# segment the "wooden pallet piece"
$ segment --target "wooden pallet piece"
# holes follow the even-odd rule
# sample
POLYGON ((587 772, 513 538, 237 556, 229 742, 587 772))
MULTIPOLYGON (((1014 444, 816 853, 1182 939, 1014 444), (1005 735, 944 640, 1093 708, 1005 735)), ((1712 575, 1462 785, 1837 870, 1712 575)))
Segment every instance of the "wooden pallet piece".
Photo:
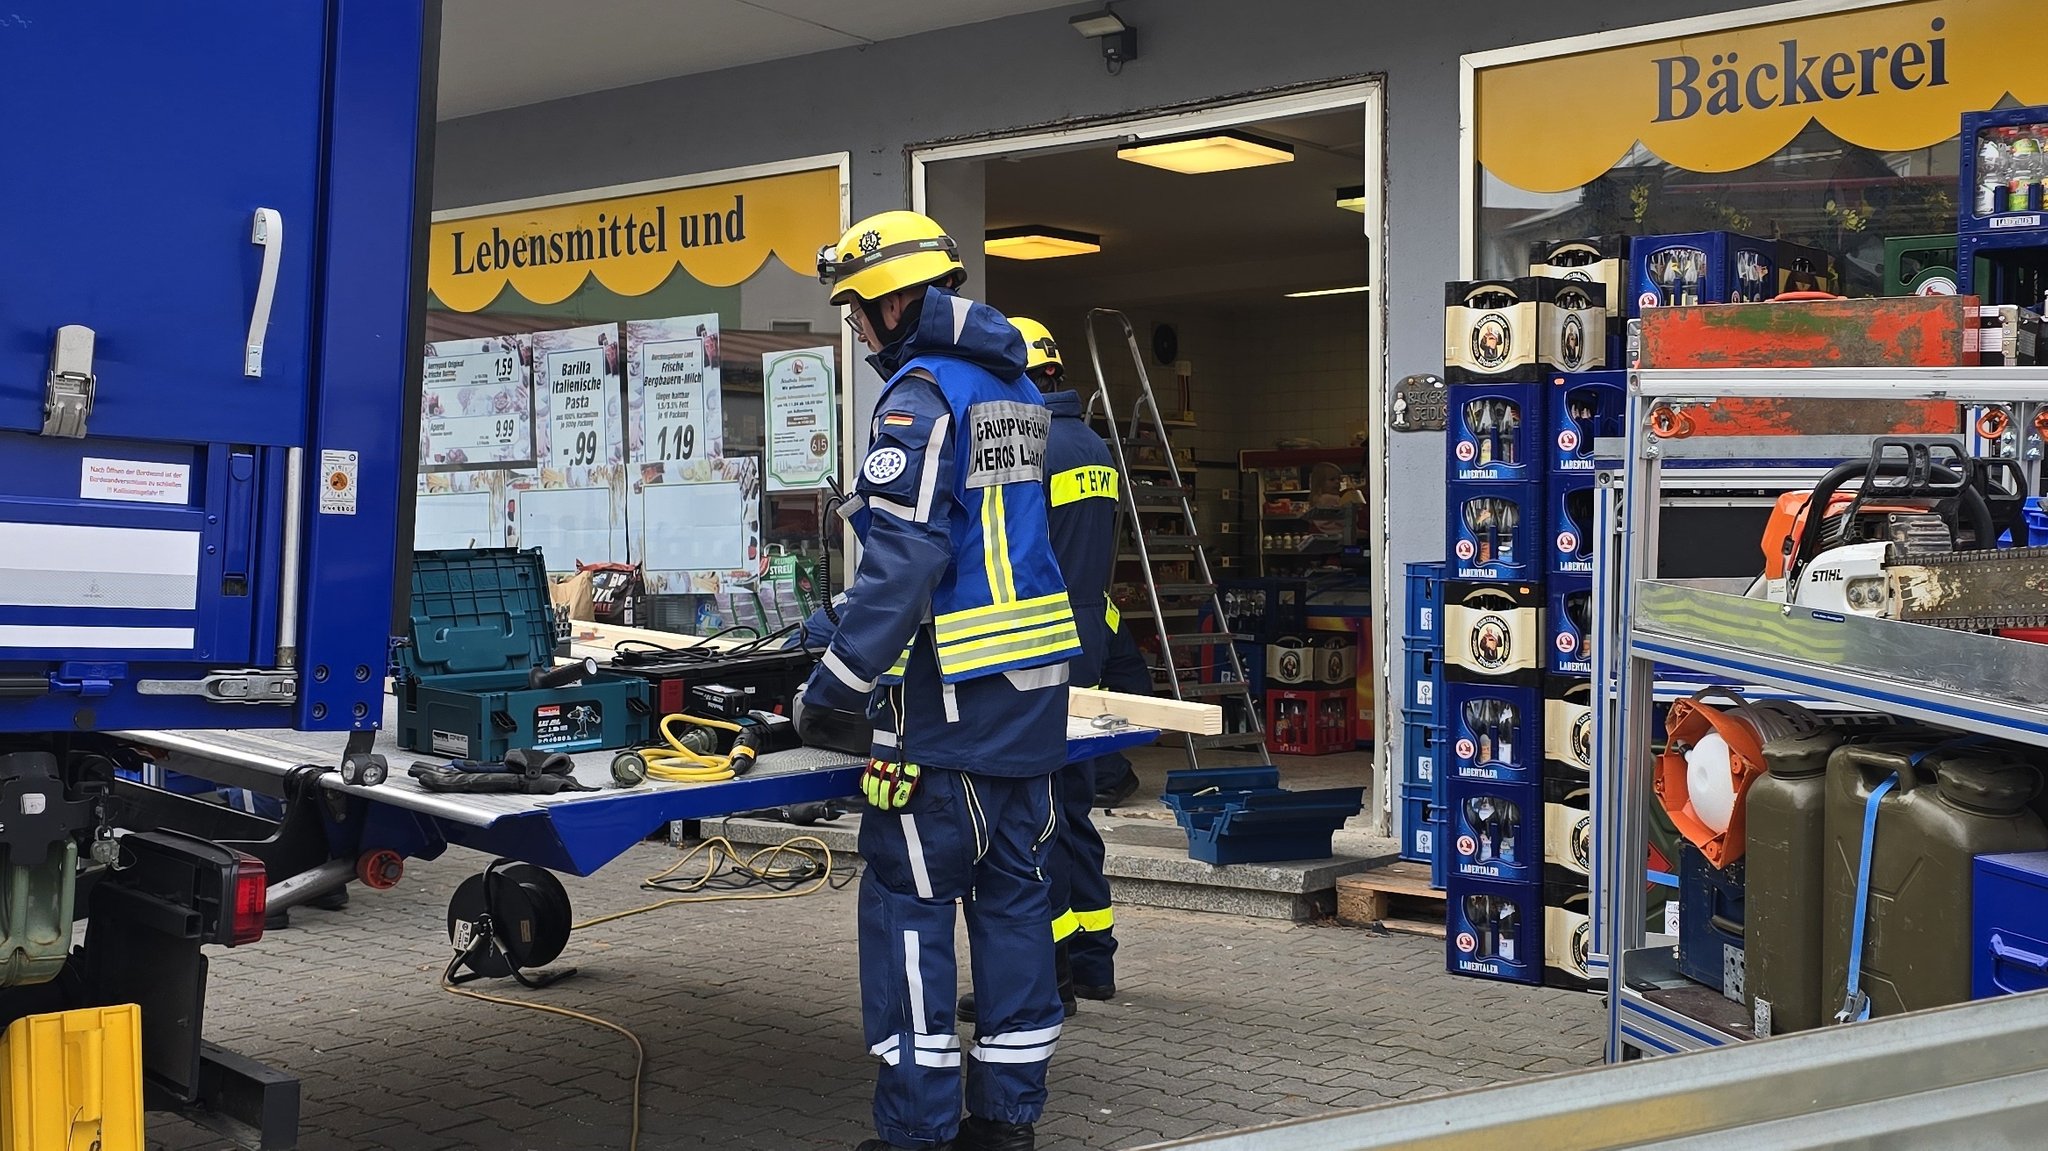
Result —
POLYGON ((1445 893, 1431 887, 1428 865, 1405 861, 1338 878, 1335 882, 1338 922, 1352 926, 1382 927, 1386 930, 1443 939, 1447 935, 1445 893))

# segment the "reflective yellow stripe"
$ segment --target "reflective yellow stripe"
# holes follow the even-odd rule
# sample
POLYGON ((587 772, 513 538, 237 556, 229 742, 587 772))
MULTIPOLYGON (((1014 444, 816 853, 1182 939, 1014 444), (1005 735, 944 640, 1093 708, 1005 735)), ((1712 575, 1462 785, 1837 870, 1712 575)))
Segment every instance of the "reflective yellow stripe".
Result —
POLYGON ((1074 653, 1079 650, 1078 636, 1069 625, 1062 634, 1049 642, 1015 649, 997 649, 970 659, 950 658, 942 654, 940 660, 942 673, 951 675, 974 671, 1017 660, 1074 653))
POLYGON ((1106 908, 1102 910, 1070 912, 1076 923, 1079 930, 1089 932, 1106 932, 1113 928, 1113 910, 1106 908))
POLYGON ((907 645, 897 660, 885 674, 899 678, 907 673, 907 667, 915 640, 911 644, 907 645))
POLYGON ((1000 592, 992 585, 993 598, 1000 603, 1014 603, 1018 598, 1007 538, 1006 505, 1002 485, 991 489, 995 497, 995 519, 997 530, 997 571, 1002 582, 1000 592))
POLYGON ((1014 631, 1046 626, 1072 620, 1071 612, 1057 607, 1050 606, 1002 620, 978 622, 970 626, 949 631, 938 642, 938 646, 945 648, 954 647, 967 642, 1014 631))
POLYGON ((983 489, 981 503, 981 528, 985 578, 991 599, 999 605, 1004 602, 1001 579, 998 569, 997 550, 999 538, 995 524, 995 502, 1001 490, 1000 486, 983 489))
POLYGON ((1120 613, 1114 602, 1107 602, 1105 606, 1105 619, 1111 632, 1117 631, 1120 626, 1120 613))
POLYGON ((1113 466, 1090 465, 1055 474, 1050 477, 1050 505, 1059 506, 1089 498, 1117 499, 1119 494, 1119 475, 1113 466))
POLYGON ((1079 919, 1073 911, 1066 911, 1055 917, 1052 921, 1052 938, 1055 943, 1062 941, 1081 929, 1079 919))
POLYGON ((1078 630, 1071 618, 1056 618, 1033 626, 1002 631, 995 634, 938 645, 938 650, 942 657, 954 656, 991 650, 1004 646, 1064 633, 1078 635, 1078 630))
POLYGON ((934 622, 935 638, 943 644, 1005 628, 1041 623, 1061 614, 1070 614, 1071 609, 1065 594, 1055 593, 1028 600, 941 614, 934 622))

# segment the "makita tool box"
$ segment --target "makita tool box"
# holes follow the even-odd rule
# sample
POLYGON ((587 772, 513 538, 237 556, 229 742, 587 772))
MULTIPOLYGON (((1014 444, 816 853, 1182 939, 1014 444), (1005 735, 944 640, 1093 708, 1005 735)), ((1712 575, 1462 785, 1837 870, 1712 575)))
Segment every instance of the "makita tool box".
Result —
POLYGON ((395 652, 394 689, 399 704, 398 743, 409 750, 460 759, 499 761, 514 747, 569 752, 623 748, 649 739, 650 687, 644 679, 597 670, 594 663, 553 667, 554 627, 542 551, 497 548, 417 552, 413 560, 408 634, 395 652))

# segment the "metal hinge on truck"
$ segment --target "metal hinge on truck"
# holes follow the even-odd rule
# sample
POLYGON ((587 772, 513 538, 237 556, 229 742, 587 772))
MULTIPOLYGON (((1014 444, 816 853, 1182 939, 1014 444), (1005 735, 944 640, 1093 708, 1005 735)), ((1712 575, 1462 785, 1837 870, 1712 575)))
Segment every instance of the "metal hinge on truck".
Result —
POLYGON ((298 695, 298 676, 293 672, 250 669, 238 671, 218 672, 195 680, 139 680, 136 685, 137 694, 165 696, 199 696, 213 702, 251 704, 290 704, 296 702, 298 695))

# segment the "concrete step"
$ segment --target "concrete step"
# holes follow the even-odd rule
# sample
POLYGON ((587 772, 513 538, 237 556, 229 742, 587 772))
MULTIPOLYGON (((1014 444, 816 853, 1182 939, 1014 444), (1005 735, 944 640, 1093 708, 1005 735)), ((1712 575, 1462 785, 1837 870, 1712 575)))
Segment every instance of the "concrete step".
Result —
MULTIPOLYGON (((1333 841, 1334 854, 1329 858, 1252 864, 1212 865, 1188 858, 1185 833, 1174 823, 1103 815, 1098 822, 1106 847, 1105 870, 1111 881, 1113 899, 1120 904, 1212 912, 1301 922, 1335 913, 1335 880, 1392 861, 1399 852, 1395 841, 1342 830, 1333 841)), ((702 820, 698 833, 704 837, 724 836, 738 848, 772 845, 797 835, 813 835, 825 843, 836 857, 856 857, 859 815, 848 815, 836 821, 806 827, 755 819, 702 820)))

